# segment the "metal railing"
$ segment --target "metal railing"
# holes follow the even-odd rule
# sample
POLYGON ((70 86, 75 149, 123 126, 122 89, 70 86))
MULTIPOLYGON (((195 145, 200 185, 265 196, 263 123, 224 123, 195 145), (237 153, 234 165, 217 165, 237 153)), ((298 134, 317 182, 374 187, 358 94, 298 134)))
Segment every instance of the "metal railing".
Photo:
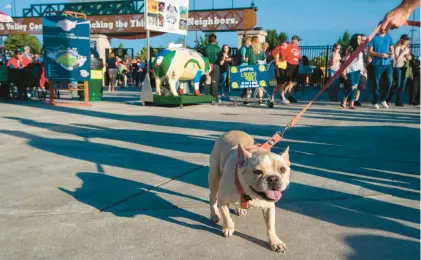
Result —
POLYGON ((23 17, 39 17, 48 16, 52 13, 67 11, 82 12, 89 16, 94 15, 99 15, 138 14, 144 12, 144 0, 132 0, 128 1, 117 1, 95 2, 67 3, 43 4, 34 4, 30 5, 30 8, 23 8, 23 17))

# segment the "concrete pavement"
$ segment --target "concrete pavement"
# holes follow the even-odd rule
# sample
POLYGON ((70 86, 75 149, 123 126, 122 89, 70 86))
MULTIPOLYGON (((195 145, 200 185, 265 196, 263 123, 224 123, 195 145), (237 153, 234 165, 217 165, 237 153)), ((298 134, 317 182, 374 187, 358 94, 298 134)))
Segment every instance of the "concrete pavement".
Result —
POLYGON ((367 105, 356 111, 342 110, 338 105, 322 100, 316 103, 297 125, 286 134, 287 139, 278 145, 274 151, 281 151, 290 145, 293 165, 292 183, 284 197, 277 205, 277 234, 288 245, 288 252, 280 255, 270 251, 266 241, 266 234, 261 212, 253 208, 246 217, 233 217, 236 227, 235 236, 229 239, 222 238, 220 226, 212 226, 208 218, 207 162, 215 139, 224 132, 235 129, 246 131, 262 142, 284 125, 305 105, 305 101, 287 106, 278 105, 274 108, 217 106, 205 105, 177 108, 143 107, 138 106, 139 95, 134 91, 107 94, 104 102, 96 103, 90 108, 60 108, 43 105, 37 101, 0 103, 0 259, 261 259, 400 259, 419 259, 420 249, 420 107, 409 107, 374 110, 367 105))

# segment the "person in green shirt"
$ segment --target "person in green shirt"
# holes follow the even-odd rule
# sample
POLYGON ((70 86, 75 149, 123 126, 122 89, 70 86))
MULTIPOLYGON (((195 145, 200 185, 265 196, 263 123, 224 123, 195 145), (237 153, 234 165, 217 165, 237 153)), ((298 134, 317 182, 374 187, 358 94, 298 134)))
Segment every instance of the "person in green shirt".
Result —
POLYGON ((206 76, 205 93, 205 94, 209 94, 211 89, 211 95, 217 98, 218 98, 218 93, 220 78, 220 70, 218 60, 218 58, 221 52, 221 50, 216 41, 216 35, 214 34, 210 34, 208 40, 209 38, 209 43, 203 50, 203 56, 208 58, 210 63, 211 65, 212 63, 212 70, 210 74, 206 76))
MULTIPOLYGON (((261 63, 266 63, 266 56, 262 48, 262 44, 261 44, 259 39, 257 36, 253 36, 251 40, 251 47, 247 49, 246 56, 247 62, 248 60, 248 65, 255 65, 261 63)), ((247 89, 243 95, 246 95, 249 99, 251 96, 252 89, 247 89)), ((262 89, 259 89, 258 96, 261 100, 263 96, 263 92, 262 89)), ((263 104, 262 101, 259 101, 259 104, 263 104)))
POLYGON ((252 40, 252 44, 251 47, 247 49, 246 56, 248 63, 248 65, 255 65, 259 63, 265 63, 266 61, 266 57, 261 44, 258 37, 257 36, 253 36, 251 42, 252 40))

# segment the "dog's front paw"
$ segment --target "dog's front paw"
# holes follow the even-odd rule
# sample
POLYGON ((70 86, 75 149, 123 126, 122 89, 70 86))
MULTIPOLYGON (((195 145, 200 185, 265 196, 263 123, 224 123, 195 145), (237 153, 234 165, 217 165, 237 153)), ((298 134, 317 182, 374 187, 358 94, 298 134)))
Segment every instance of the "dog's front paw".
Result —
POLYGON ((228 226, 224 226, 222 229, 223 233, 224 233, 224 237, 228 237, 227 238, 232 236, 234 232, 234 223, 232 223, 232 224, 228 226))
POLYGON ((286 244, 285 244, 279 239, 275 239, 277 240, 271 241, 270 240, 269 244, 272 250, 279 253, 280 252, 286 252, 287 249, 286 244))
POLYGON ((245 209, 240 208, 236 208, 235 210, 235 214, 238 216, 246 216, 247 214, 247 210, 245 209))

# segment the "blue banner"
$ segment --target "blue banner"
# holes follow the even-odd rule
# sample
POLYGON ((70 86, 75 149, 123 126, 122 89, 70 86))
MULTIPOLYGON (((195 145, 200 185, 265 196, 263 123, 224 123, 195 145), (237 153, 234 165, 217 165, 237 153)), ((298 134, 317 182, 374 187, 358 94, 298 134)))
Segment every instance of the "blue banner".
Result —
POLYGON ((256 88, 261 87, 265 87, 269 86, 269 82, 274 78, 274 71, 273 67, 268 64, 259 64, 257 65, 248 65, 242 66, 230 67, 229 70, 230 89, 234 90, 237 89, 256 88))
POLYGON ((82 81, 91 79, 90 70, 90 22, 83 19, 65 16, 50 16, 42 18, 43 26, 44 61, 46 76, 49 80, 82 81))

